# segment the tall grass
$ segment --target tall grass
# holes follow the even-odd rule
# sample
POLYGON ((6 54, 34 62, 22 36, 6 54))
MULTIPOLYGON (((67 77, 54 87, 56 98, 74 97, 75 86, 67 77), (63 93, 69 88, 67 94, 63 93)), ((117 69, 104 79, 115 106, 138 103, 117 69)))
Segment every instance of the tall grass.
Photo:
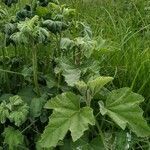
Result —
POLYGON ((81 18, 85 20, 90 24, 93 31, 95 37, 101 36, 102 38, 106 40, 102 47, 101 52, 102 56, 101 65, 101 73, 114 76, 115 74, 116 80, 113 84, 117 87, 121 87, 126 86, 132 87, 134 91, 144 95, 146 99, 146 103, 149 103, 150 99, 150 46, 150 42, 149 38, 150 34, 150 1, 146 0, 145 1, 141 0, 80 0, 66 0, 67 4, 72 6, 76 8, 79 13, 78 18, 81 18))

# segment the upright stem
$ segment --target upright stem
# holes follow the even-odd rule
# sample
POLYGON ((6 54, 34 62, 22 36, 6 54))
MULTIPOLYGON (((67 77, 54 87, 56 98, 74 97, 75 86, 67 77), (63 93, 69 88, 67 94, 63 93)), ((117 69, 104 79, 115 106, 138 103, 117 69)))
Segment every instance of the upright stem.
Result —
MULTIPOLYGON (((6 35, 4 38, 4 46, 2 48, 3 62, 3 70, 6 70, 5 60, 6 56, 5 55, 6 41, 6 35)), ((5 79, 8 92, 10 92, 10 87, 8 74, 9 73, 5 72, 5 76, 4 77, 5 79)))
MULTIPOLYGON (((103 131, 102 133, 102 128, 101 127, 103 123, 102 123, 100 127, 98 120, 97 122, 96 118, 95 116, 95 124, 99 133, 100 136, 105 149, 107 149, 105 145, 105 141, 103 131)), ((86 104, 89 108, 90 106, 91 100, 92 98, 90 94, 90 92, 91 91, 87 90, 86 95, 86 104)))
POLYGON ((98 121, 97 121, 95 117, 96 122, 96 126, 98 130, 100 136, 105 149, 107 149, 105 145, 105 141, 103 133, 100 126, 99 125, 98 121))
POLYGON ((38 82, 38 73, 37 60, 37 52, 36 47, 34 44, 32 51, 32 57, 33 71, 33 78, 36 92, 39 97, 40 95, 40 90, 38 82))
POLYGON ((87 106, 91 107, 90 106, 91 102, 91 97, 90 90, 87 90, 86 95, 86 102, 87 106))

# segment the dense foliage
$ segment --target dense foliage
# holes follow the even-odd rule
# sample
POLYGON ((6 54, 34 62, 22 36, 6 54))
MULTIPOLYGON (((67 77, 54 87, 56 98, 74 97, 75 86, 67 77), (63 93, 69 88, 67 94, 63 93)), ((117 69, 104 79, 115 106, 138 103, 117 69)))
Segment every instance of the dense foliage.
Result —
POLYGON ((0 64, 0 127, 1 134, 0 139, 0 148, 13 150, 32 149, 42 150, 46 149, 73 150, 91 150, 110 149, 119 150, 137 148, 136 139, 141 139, 141 144, 149 143, 145 147, 149 146, 150 128, 146 120, 143 116, 143 111, 140 105, 144 100, 143 96, 132 91, 132 87, 124 87, 117 89, 113 87, 113 81, 114 77, 105 76, 100 71, 101 66, 99 60, 103 57, 101 54, 101 48, 102 42, 101 37, 94 37, 91 28, 82 20, 78 18, 76 10, 70 8, 66 5, 63 5, 56 0, 37 0, 20 2, 15 0, 7 0, 1 2, 0 11, 0 25, 1 29, 0 38, 1 49, 0 64))

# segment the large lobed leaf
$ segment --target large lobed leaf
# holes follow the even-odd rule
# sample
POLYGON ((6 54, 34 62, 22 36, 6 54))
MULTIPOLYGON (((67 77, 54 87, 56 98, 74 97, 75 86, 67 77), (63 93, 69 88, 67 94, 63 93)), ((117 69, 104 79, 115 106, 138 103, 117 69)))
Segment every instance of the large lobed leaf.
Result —
POLYGON ((77 140, 83 135, 84 131, 88 129, 88 124, 93 125, 95 124, 95 120, 93 115, 93 111, 90 107, 86 107, 80 108, 80 97, 79 97, 74 94, 70 92, 66 93, 64 93, 53 98, 49 101, 47 103, 45 106, 47 109, 54 109, 53 113, 50 118, 49 123, 45 129, 44 133, 42 135, 40 142, 42 146, 47 148, 50 147, 55 147, 57 144, 59 140, 63 140, 68 130, 70 130, 73 141, 75 141, 77 140))
POLYGON ((132 92, 130 88, 120 88, 122 89, 115 90, 111 92, 106 101, 106 106, 101 102, 99 102, 100 106, 100 110, 102 115, 104 115, 106 114, 112 118, 116 124, 118 124, 123 130, 125 129, 127 125, 131 128, 131 130, 137 134, 137 136, 143 137, 148 136, 150 136, 150 129, 142 115, 143 115, 143 111, 142 110, 139 106, 140 103, 144 101, 144 98, 140 95, 133 92, 132 92))

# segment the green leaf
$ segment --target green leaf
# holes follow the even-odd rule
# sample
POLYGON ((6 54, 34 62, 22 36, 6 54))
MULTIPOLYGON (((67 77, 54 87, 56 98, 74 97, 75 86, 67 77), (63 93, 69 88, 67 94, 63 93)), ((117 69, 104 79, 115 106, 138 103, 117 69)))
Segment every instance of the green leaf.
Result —
POLYGON ((67 51, 73 48, 74 44, 73 41, 68 38, 61 38, 60 45, 60 49, 67 51))
POLYGON ((63 58, 58 60, 57 60, 59 64, 60 69, 62 70, 62 74, 65 78, 66 83, 70 86, 74 86, 76 82, 78 82, 80 78, 81 74, 81 73, 80 69, 79 69, 68 60, 68 59, 63 58))
POLYGON ((29 108, 25 102, 24 103, 20 96, 16 95, 14 96, 9 98, 9 102, 10 101, 7 105, 7 108, 9 108, 10 113, 8 117, 10 121, 15 123, 16 126, 19 126, 25 122, 27 118, 29 108))
POLYGON ((92 96, 96 95, 99 91, 100 93, 100 91, 104 86, 105 85, 109 82, 113 80, 113 78, 111 77, 99 76, 101 77, 97 77, 96 79, 88 81, 88 83, 87 84, 91 92, 92 96))
POLYGON ((47 100, 43 97, 39 97, 41 98, 33 98, 31 102, 30 109, 30 116, 34 118, 39 117, 41 115, 42 109, 46 101, 47 100))
POLYGON ((127 125, 131 128, 131 130, 137 134, 137 136, 143 137, 148 136, 150 135, 150 129, 142 115, 143 115, 143 111, 142 110, 139 106, 140 103, 144 101, 144 98, 140 95, 133 92, 132 92, 130 88, 120 88, 122 89, 115 90, 111 92, 106 101, 106 105, 105 106, 101 103, 103 102, 99 102, 101 114, 104 115, 106 114, 112 118, 116 124, 118 124, 123 130, 125 129, 127 125))
POLYGON ((45 106, 45 108, 50 109, 54 109, 49 121, 49 123, 45 129, 44 133, 42 135, 40 142, 43 147, 55 147, 57 144, 59 140, 63 140, 68 130, 70 130, 73 141, 75 141, 81 137, 83 135, 84 131, 88 129, 88 124, 93 125, 95 124, 95 120, 93 115, 93 111, 90 107, 86 107, 80 108, 80 97, 70 92, 66 93, 64 93, 53 98, 50 101, 49 100, 45 106))
POLYGON ((43 77, 45 77, 47 87, 51 89, 51 88, 56 87, 57 87, 58 83, 57 79, 54 72, 50 74, 47 74, 43 77))
POLYGON ((60 21, 46 20, 43 22, 43 26, 45 27, 50 31, 55 34, 60 33, 62 31, 66 30, 68 27, 69 26, 65 23, 60 21))
POLYGON ((14 95, 12 94, 3 94, 0 98, 0 102, 1 102, 5 101, 8 102, 10 97, 14 95))
POLYGON ((24 88, 19 91, 17 95, 19 95, 22 99, 22 100, 28 104, 29 106, 31 102, 31 101, 35 96, 36 98, 36 95, 34 91, 32 86, 28 86, 24 88))
POLYGON ((78 69, 69 69, 71 70, 67 69, 69 70, 65 70, 62 75, 65 77, 65 80, 69 86, 74 86, 74 84, 78 81, 79 81, 81 73, 82 72, 78 69))
POLYGON ((15 129, 9 126, 10 127, 5 128, 5 129, 2 135, 3 135, 4 139, 4 143, 8 144, 9 148, 9 150, 16 150, 16 149, 19 145, 23 145, 24 143, 24 137, 19 130, 15 130, 15 129))
POLYGON ((90 141, 89 142, 88 138, 82 137, 78 140, 75 142, 70 141, 72 140, 66 140, 64 141, 64 145, 60 147, 60 150, 105 150, 105 149, 104 147, 101 139, 100 136, 98 136, 96 137, 90 141))
POLYGON ((9 116, 9 110, 8 110, 6 102, 5 101, 1 103, 0 106, 0 121, 3 125, 6 121, 6 120, 9 116))
POLYGON ((83 81, 77 81, 79 82, 75 82, 77 83, 75 84, 77 89, 79 90, 82 95, 86 95, 87 89, 87 84, 83 81))
POLYGON ((16 126, 19 126, 26 121, 28 113, 28 108, 29 108, 26 103, 24 103, 20 96, 16 95, 14 96, 12 96, 10 97, 8 102, 4 101, 0 104, 0 119, 1 123, 5 123, 5 122, 7 118, 12 122, 14 122, 16 126))
POLYGON ((79 38, 75 38, 75 44, 82 52, 83 50, 83 54, 84 54, 86 58, 90 58, 90 57, 92 54, 94 50, 96 43, 95 41, 90 39, 91 38, 83 37, 77 37, 79 38))
POLYGON ((48 9, 48 8, 40 6, 39 5, 36 9, 36 14, 41 17, 43 17, 50 13, 48 9))
POLYGON ((79 150, 77 149, 84 150, 105 150, 105 148, 104 147, 101 139, 99 135, 98 137, 94 138, 93 140, 89 142, 83 139, 79 139, 77 142, 73 143, 72 144, 72 150, 79 150))

